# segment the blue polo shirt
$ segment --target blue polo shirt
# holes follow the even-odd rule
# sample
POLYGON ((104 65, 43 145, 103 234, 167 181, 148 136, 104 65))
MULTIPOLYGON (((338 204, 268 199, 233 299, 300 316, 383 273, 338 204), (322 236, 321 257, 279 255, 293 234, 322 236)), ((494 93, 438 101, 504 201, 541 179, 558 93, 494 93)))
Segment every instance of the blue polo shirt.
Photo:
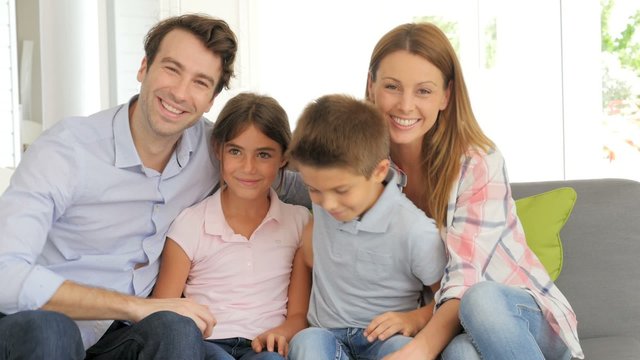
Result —
POLYGON ((424 287, 440 281, 446 263, 444 247, 434 221, 429 218, 402 193, 398 186, 398 173, 391 168, 384 190, 374 205, 360 219, 347 222, 338 221, 318 205, 313 204, 314 219, 313 232, 313 282, 308 317, 311 326, 327 328, 344 328, 348 327, 365 328, 373 318, 387 311, 408 311, 416 309, 424 287))

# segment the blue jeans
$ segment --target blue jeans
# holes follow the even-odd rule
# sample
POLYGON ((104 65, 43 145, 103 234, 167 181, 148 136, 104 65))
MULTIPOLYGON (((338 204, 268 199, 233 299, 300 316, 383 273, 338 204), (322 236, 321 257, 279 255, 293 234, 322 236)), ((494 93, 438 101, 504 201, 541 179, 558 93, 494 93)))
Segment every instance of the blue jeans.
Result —
POLYGON ((204 359, 203 337, 193 320, 170 311, 162 311, 151 314, 137 323, 131 325, 117 320, 94 346, 89 348, 86 353, 86 359, 108 360, 113 359, 121 360, 132 359, 204 359))
POLYGON ((383 341, 377 340, 373 342, 369 342, 363 334, 364 329, 358 328, 351 328, 329 329, 315 327, 311 327, 298 332, 293 338, 290 343, 289 360, 344 360, 357 359, 368 360, 381 359, 385 356, 398 350, 409 342, 413 338, 400 335, 395 335, 388 339, 383 341))
POLYGON ((460 320, 465 332, 454 338, 442 353, 442 360, 473 359, 483 359, 487 360, 500 359, 538 360, 551 359, 571 359, 570 352, 560 337, 550 326, 534 298, 525 290, 495 282, 485 281, 477 284, 470 288, 461 299, 459 312, 460 320))
POLYGON ((251 347, 251 340, 238 337, 239 338, 218 339, 205 341, 206 360, 211 360, 284 360, 283 356, 276 352, 272 352, 265 350, 257 354, 251 347))
POLYGON ((0 314, 0 359, 84 359, 85 353, 79 330, 75 322, 68 317, 60 313, 48 311, 36 310, 32 311, 24 311, 9 315, 0 314))

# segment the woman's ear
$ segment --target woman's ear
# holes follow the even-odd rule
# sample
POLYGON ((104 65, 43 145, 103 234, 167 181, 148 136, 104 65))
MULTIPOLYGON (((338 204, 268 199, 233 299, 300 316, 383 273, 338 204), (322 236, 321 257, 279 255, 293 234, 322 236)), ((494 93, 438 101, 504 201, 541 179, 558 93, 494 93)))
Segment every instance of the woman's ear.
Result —
POLYGON ((439 110, 445 110, 448 105, 450 99, 453 86, 454 86, 453 83, 454 80, 450 80, 445 91, 445 95, 440 105, 439 110))
POLYGON ((365 99, 371 102, 371 103, 375 103, 373 93, 373 82, 374 84, 373 78, 371 72, 368 73, 367 82, 367 87, 366 91, 367 95, 367 99, 365 99))

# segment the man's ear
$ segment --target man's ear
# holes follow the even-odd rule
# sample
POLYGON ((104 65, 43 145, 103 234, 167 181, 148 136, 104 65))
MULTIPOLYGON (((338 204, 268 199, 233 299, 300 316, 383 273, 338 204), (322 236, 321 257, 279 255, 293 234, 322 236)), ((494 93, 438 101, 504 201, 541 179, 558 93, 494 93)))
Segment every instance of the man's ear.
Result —
POLYGON ((378 163, 374 169, 372 176, 375 181, 375 182, 379 182, 381 183, 385 180, 389 170, 390 164, 390 160, 388 159, 383 159, 378 163))
POLYGON ((142 59, 140 67, 137 74, 137 79, 139 82, 143 82, 144 79, 148 70, 148 65, 146 56, 142 59))

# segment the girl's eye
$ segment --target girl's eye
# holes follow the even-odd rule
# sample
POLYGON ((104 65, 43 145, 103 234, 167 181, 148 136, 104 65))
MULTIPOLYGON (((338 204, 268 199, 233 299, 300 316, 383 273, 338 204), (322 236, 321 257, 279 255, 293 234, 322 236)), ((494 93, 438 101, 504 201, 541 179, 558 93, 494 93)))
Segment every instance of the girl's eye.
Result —
POLYGON ((319 191, 314 188, 307 186, 308 191, 311 193, 319 193, 317 192, 319 191))
POLYGON ((264 159, 268 159, 272 157, 270 153, 266 152, 259 152, 258 155, 259 158, 264 159))
POLYGON ((235 148, 230 148, 228 151, 229 154, 232 155, 238 155, 240 154, 240 150, 235 148))

